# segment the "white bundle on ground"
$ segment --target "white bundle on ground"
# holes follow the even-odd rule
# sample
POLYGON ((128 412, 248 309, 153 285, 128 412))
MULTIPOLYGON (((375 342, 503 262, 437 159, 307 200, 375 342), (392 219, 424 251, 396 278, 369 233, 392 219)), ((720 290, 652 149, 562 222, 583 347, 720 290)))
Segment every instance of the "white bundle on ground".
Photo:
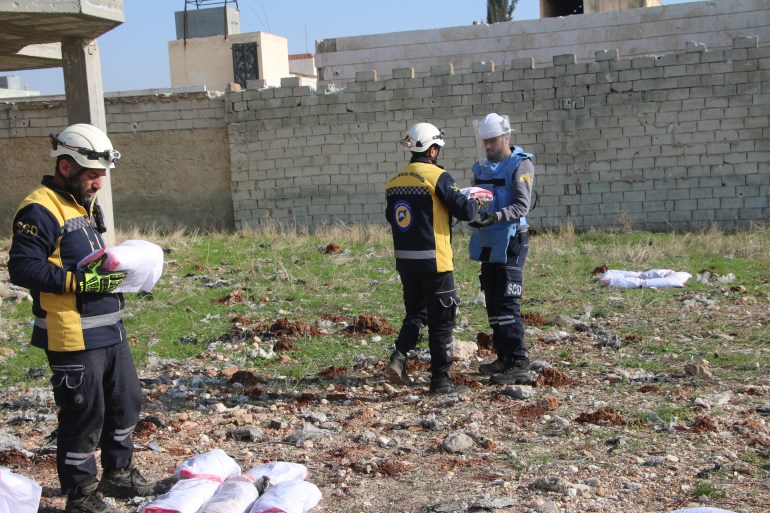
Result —
POLYGON ((691 274, 684 272, 678 272, 668 269, 654 269, 641 272, 618 270, 608 270, 598 278, 598 283, 611 287, 624 288, 679 288, 684 287, 685 283, 691 278, 691 274))
POLYGON ((733 511, 716 508, 706 507, 697 507, 695 508, 689 508, 674 510, 669 513, 734 513, 733 511))
POLYGON ((198 513, 243 513, 247 512, 258 498, 259 494, 254 482, 245 476, 238 476, 226 479, 212 498, 201 507, 198 513))
POLYGON ((220 483, 228 478, 237 476, 241 474, 241 470, 237 462, 220 449, 215 449, 211 451, 194 456, 184 461, 178 465, 174 471, 174 475, 179 479, 200 478, 204 478, 216 481, 220 483))
POLYGON ((321 491, 313 484, 306 481, 294 480, 283 481, 271 486, 265 493, 258 498, 249 511, 249 513, 305 513, 317 505, 320 501, 322 497, 321 491))
POLYGON ((33 480, 21 475, 16 474, 5 468, 0 468, 0 513, 37 513, 38 511, 42 487, 33 480))
POLYGON ((142 240, 128 240, 117 246, 96 250, 81 260, 77 266, 81 268, 99 258, 104 257, 101 267, 107 272, 122 271, 127 275, 123 283, 117 287, 116 292, 138 292, 142 290, 150 292, 162 275, 164 258, 162 248, 150 242, 142 240))
POLYGON ((142 509, 142 513, 195 513, 208 501, 214 496, 220 486, 219 482, 210 479, 200 478, 190 478, 178 481, 167 493, 160 496, 150 502, 142 509))
POLYGON ((270 481, 271 484, 276 484, 283 481, 292 480, 305 480, 308 475, 308 470, 306 466, 296 463, 280 461, 276 461, 257 466, 247 471, 244 475, 256 481, 266 476, 270 481))

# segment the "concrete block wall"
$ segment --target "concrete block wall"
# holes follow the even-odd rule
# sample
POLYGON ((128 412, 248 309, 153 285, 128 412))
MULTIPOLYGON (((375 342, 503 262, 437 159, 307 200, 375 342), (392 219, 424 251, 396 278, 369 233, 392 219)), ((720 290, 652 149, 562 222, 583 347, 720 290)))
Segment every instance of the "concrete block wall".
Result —
MULTIPOLYGON (((225 119, 224 97, 221 93, 164 91, 155 90, 109 95, 105 98, 107 130, 113 144, 123 155, 112 175, 113 203, 116 227, 126 229, 134 227, 209 229, 233 227, 232 201, 230 193, 230 157, 225 119)), ((5 185, 0 192, 0 226, 5 226, 9 232, 13 216, 20 201, 41 179, 43 174, 53 174, 54 160, 48 156, 50 150, 49 133, 56 133, 68 125, 66 107, 63 97, 43 97, 35 100, 15 99, 0 103, 0 169, 5 185)))
POLYGON ((282 87, 227 93, 226 102, 232 169, 233 210, 236 227, 256 227, 268 222, 309 225, 384 221, 384 183, 409 157, 397 143, 410 124, 420 121, 429 121, 446 130, 447 142, 439 160, 462 186, 470 185, 470 167, 477 157, 471 122, 491 111, 510 114, 516 144, 535 154, 537 205, 530 218, 535 227, 556 227, 569 220, 579 228, 606 227, 631 222, 635 227, 656 230, 705 228, 713 222, 726 229, 743 228, 770 218, 770 46, 760 46, 757 37, 733 37, 729 48, 712 50, 697 42, 686 43, 679 53, 625 58, 614 48, 595 51, 593 62, 578 62, 574 54, 553 55, 551 66, 535 68, 533 58, 521 57, 499 66, 490 61, 472 64, 471 71, 457 75, 451 63, 433 66, 429 76, 417 77, 413 68, 394 68, 390 78, 380 80, 376 71, 358 71, 356 81, 340 92, 331 88, 314 91, 294 78, 282 80, 282 87))
POLYGON ((712 50, 729 49, 735 36, 758 36, 762 45, 770 44, 770 3, 766 0, 707 1, 551 18, 413 31, 345 37, 321 40, 316 45, 316 62, 319 78, 340 87, 355 81, 356 72, 375 70, 382 79, 391 78, 391 70, 413 66, 417 77, 430 76, 432 66, 451 63, 458 74, 471 71, 473 63, 482 59, 493 61, 500 67, 507 67, 511 61, 521 58, 533 58, 537 67, 550 65, 552 56, 575 53, 577 62, 593 63, 595 50, 603 48, 617 48, 622 56, 630 58, 653 54, 678 53, 685 41, 699 41, 712 50))

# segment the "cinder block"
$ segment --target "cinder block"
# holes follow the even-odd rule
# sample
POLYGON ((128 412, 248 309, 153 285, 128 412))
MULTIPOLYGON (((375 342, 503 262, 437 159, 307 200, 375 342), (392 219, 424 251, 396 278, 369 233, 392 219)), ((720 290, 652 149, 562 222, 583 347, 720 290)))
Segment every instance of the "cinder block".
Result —
POLYGON ((691 41, 686 42, 686 53, 699 52, 706 52, 707 48, 705 44, 691 41))
POLYGON ((392 72, 394 79, 405 79, 414 78, 414 68, 395 68, 392 72))
POLYGON ((758 36, 754 36, 750 37, 741 36, 733 38, 732 44, 733 48, 753 48, 758 46, 758 36))
POLYGON ((619 60, 619 51, 617 48, 615 49, 599 50, 595 52, 595 61, 598 62, 619 60))
POLYGON ((571 65, 576 63, 576 56, 573 52, 573 54, 565 54, 553 56, 552 60, 554 66, 571 65))
POLYGON ((495 70, 495 65, 493 61, 484 61, 480 62, 473 62, 471 66, 471 71, 474 73, 478 73, 491 72, 495 70))
POLYGON ((452 63, 447 64, 435 65, 431 66, 431 75, 436 76, 446 75, 450 75, 454 74, 454 67, 452 63))
POLYGON ((355 78, 355 82, 361 83, 362 82, 369 82, 377 80, 377 74, 376 70, 369 70, 367 71, 362 71, 356 72, 355 78))
POLYGON ((522 58, 512 59, 511 64, 511 69, 515 70, 522 69, 534 69, 534 58, 522 58))

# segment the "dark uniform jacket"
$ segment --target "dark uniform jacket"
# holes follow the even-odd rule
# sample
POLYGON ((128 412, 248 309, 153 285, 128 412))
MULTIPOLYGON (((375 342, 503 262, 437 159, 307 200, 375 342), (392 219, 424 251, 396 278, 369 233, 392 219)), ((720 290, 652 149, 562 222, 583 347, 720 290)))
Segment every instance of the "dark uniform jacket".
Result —
POLYGON ((411 159, 410 163, 396 174, 385 186, 387 203, 385 215, 392 229, 396 267, 399 272, 444 272, 453 270, 453 254, 451 246, 451 217, 466 221, 471 220, 477 212, 478 203, 459 192, 459 188, 450 174, 441 167, 432 163, 427 157, 416 155, 411 159))
POLYGON ((34 346, 54 351, 74 351, 112 346, 126 339, 123 321, 124 300, 122 294, 76 294, 77 281, 73 272, 79 261, 104 245, 94 217, 94 199, 87 208, 74 201, 73 196, 57 187, 52 176, 46 176, 40 185, 21 202, 13 223, 13 236, 8 266, 12 283, 29 289, 33 298, 33 313, 35 317, 32 340, 34 346))

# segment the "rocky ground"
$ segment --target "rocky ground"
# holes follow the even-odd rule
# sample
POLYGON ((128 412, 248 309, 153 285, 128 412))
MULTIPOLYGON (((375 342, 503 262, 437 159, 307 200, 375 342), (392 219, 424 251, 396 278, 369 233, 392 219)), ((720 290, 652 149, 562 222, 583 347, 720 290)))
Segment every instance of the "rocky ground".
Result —
MULTIPOLYGON (((455 377, 470 388, 469 394, 428 397, 428 366, 426 353, 415 354, 408 369, 417 382, 411 387, 392 386, 383 377, 384 360, 362 354, 350 368, 331 367, 301 382, 269 376, 229 364, 216 345, 203 349, 198 358, 185 361, 152 360, 140 371, 146 402, 135 436, 137 464, 148 478, 166 478, 185 457, 216 448, 224 449, 245 470, 270 460, 304 463, 309 469, 309 478, 324 494, 314 512, 613 512, 665 512, 698 504, 746 513, 770 512, 770 378, 767 367, 757 364, 750 381, 697 356, 656 373, 621 365, 625 358, 652 358, 639 350, 639 340, 613 335, 620 323, 650 321, 627 315, 593 316, 589 311, 582 318, 530 319, 527 339, 533 364, 533 383, 526 385, 495 386, 477 372, 479 363, 491 358, 488 338, 460 326, 455 377)), ((11 387, 1 389, 0 465, 43 485, 42 511, 51 513, 64 508, 64 498, 59 494, 55 465, 55 408, 50 390, 41 379, 39 388, 11 387)), ((747 321, 768 325, 768 301, 735 301, 716 310, 701 295, 685 293, 675 306, 694 321, 714 315, 734 320, 733 331, 712 333, 716 347, 730 347, 747 321)), ((145 500, 138 498, 114 503, 122 511, 139 511, 145 500)), ((5 302, 23 297, 5 284, 5 302)), ((687 332, 688 327, 668 326, 669 332, 687 332)), ((248 336, 230 343, 249 344, 248 336)), ((364 336, 369 345, 378 338, 364 336)), ((649 341, 657 336, 651 327, 649 341)))

